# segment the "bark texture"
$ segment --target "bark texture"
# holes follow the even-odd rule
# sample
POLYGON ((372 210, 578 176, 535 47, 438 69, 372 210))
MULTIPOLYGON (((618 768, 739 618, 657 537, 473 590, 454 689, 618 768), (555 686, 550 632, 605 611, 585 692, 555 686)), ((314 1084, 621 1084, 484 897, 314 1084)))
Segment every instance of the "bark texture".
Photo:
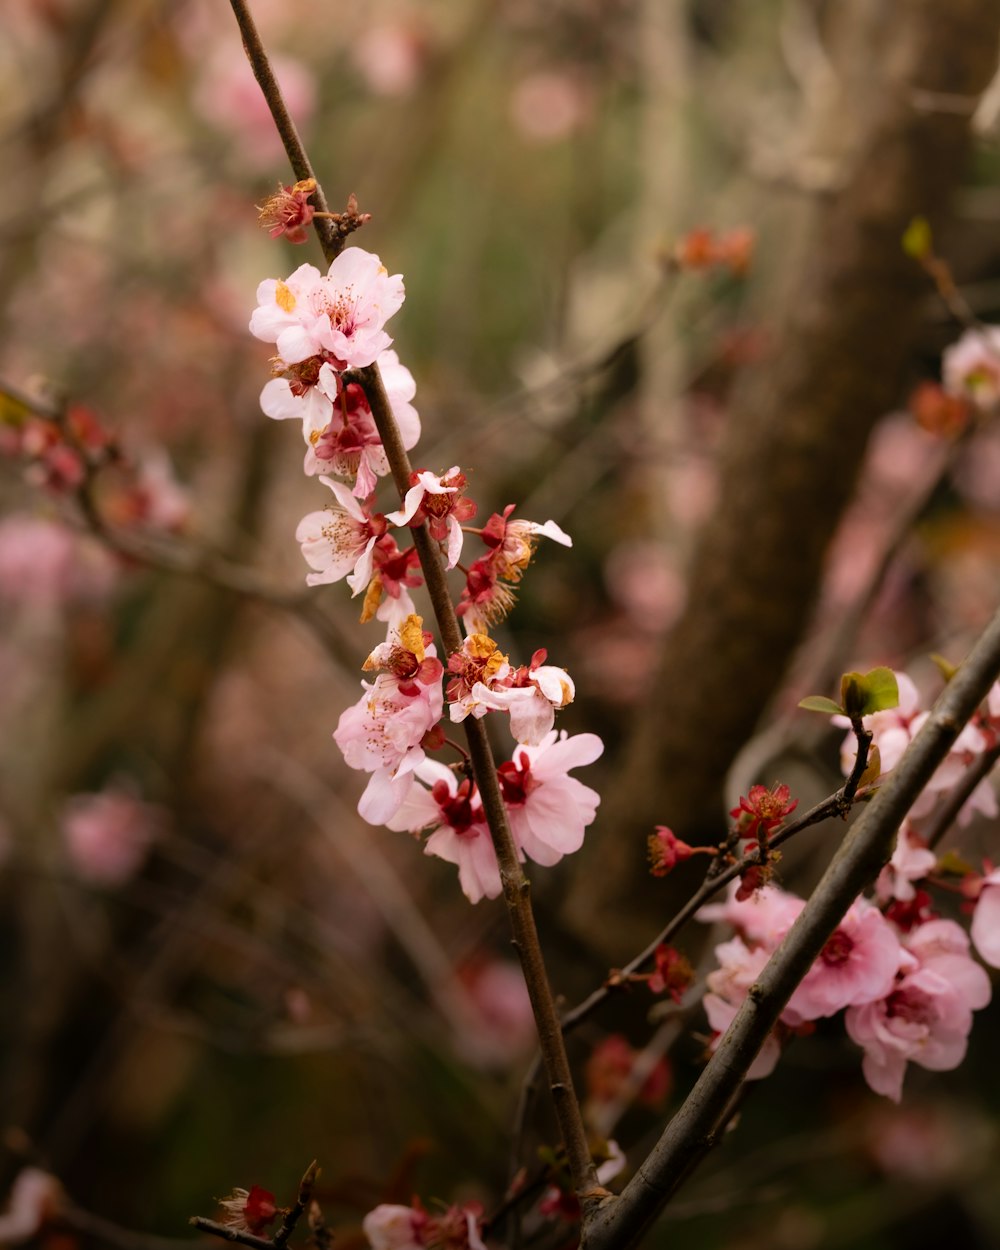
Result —
POLYGON ((662 914, 665 898, 645 872, 642 841, 654 823, 665 823, 684 835, 717 835, 722 822, 721 797, 726 771, 776 689, 799 641, 818 588, 825 551, 852 490, 871 427, 899 398, 901 380, 919 328, 919 306, 928 294, 927 278, 900 246, 905 227, 916 214, 928 217, 938 238, 967 158, 970 114, 997 66, 999 0, 907 0, 892 7, 892 26, 883 45, 869 50, 868 69, 881 84, 869 95, 840 189, 814 203, 804 262, 782 285, 781 307, 764 320, 771 349, 744 380, 733 406, 721 466, 721 504, 696 541, 686 611, 666 643, 664 658, 614 791, 609 795, 569 906, 570 921, 578 934, 603 943, 614 958, 635 949, 662 914))

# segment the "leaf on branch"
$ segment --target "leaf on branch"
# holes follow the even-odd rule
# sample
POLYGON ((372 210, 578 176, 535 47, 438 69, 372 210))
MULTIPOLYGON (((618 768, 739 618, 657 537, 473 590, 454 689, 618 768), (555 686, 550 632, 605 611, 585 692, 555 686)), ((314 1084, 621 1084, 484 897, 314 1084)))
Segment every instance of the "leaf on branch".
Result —
POLYGON ((898 685, 894 672, 887 667, 878 667, 865 674, 851 672, 844 674, 841 684, 842 705, 845 712, 852 720, 897 707, 899 703, 898 685))
POLYGON ((943 656, 937 653, 931 653, 930 658, 937 668, 946 682, 950 682, 958 670, 958 666, 952 663, 943 656))
POLYGON ((827 696, 815 695, 799 700, 798 707, 804 709, 832 715, 845 715, 845 709, 827 696))

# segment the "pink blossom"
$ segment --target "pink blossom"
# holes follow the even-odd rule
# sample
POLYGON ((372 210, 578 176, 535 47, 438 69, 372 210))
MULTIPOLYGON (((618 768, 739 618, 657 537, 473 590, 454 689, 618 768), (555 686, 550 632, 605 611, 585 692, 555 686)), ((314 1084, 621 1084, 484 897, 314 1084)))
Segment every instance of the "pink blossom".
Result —
MULTIPOLYGON (((205 60, 199 48, 199 64, 205 65, 194 96, 197 106, 210 123, 235 135, 242 141, 242 156, 251 158, 258 165, 266 165, 282 153, 282 147, 266 102, 247 59, 239 45, 222 40, 213 54, 205 60)), ((279 53, 271 53, 270 61, 288 108, 300 128, 308 124, 315 110, 316 86, 312 71, 300 61, 279 53)))
POLYGON ((469 714, 480 719, 494 704, 483 701, 483 694, 487 696, 496 683, 508 677, 511 671, 508 657, 500 651, 496 642, 485 634, 474 633, 467 636, 460 650, 450 654, 448 661, 448 671, 451 675, 446 691, 450 705, 450 717, 453 723, 461 723, 469 714))
POLYGON ((309 178, 288 186, 279 185, 277 192, 268 197, 262 205, 258 206, 258 221, 262 228, 267 229, 271 238, 277 238, 283 235, 293 244, 304 244, 308 238, 308 230, 316 211, 308 201, 317 188, 315 179, 309 178))
POLYGON ((892 899, 910 903, 917 894, 913 883, 926 877, 936 865, 937 857, 921 841, 907 820, 900 828, 892 857, 880 874, 876 884, 876 895, 880 903, 885 903, 892 899))
POLYGON ((586 827, 593 821, 601 798, 596 792, 568 775, 570 770, 594 762, 603 753, 603 743, 596 734, 581 734, 571 738, 564 731, 558 734, 553 730, 537 746, 520 746, 512 761, 502 764, 498 771, 514 839, 528 857, 545 867, 555 864, 565 855, 577 851, 582 844, 586 827))
POLYGON ((75 795, 67 801, 62 817, 62 830, 67 851, 74 869, 82 880, 91 885, 117 887, 125 884, 143 865, 152 844, 160 834, 163 823, 163 813, 121 790, 109 789, 101 793, 75 795))
POLYGON ((460 977, 469 998, 476 1011, 474 1021, 457 1040, 459 1050, 465 1058, 479 1065, 508 1067, 513 1058, 526 1052, 535 1045, 537 1040, 533 1013, 523 974, 519 966, 510 960, 491 959, 461 970, 460 977))
POLYGON ((106 551, 90 539, 56 521, 15 514, 0 521, 0 600, 38 606, 50 606, 102 598, 110 591, 115 577, 114 565, 106 551))
POLYGON ((307 585, 330 584, 345 577, 354 597, 366 589, 373 575, 373 549, 377 541, 386 531, 385 521, 381 514, 371 512, 357 501, 346 486, 322 475, 319 480, 333 492, 338 502, 324 511, 309 513, 297 526, 295 537, 301 546, 303 556, 314 572, 306 576, 307 585))
POLYGON ((871 1003, 883 998, 890 992, 900 965, 902 954, 898 938, 879 910, 862 899, 858 899, 827 941, 821 953, 793 994, 781 1016, 782 1020, 794 1027, 804 1022, 830 1016, 846 1007, 871 1003))
MULTIPOLYGON (((330 423, 340 388, 340 380, 331 365, 318 356, 314 356, 287 368, 280 360, 277 365, 283 375, 272 378, 263 388, 260 397, 261 408, 265 415, 276 420, 298 419, 302 421, 303 436, 308 446, 312 448, 330 423)), ((357 391, 361 393, 361 388, 355 384, 357 391)))
POLYGON ((417 87, 426 61, 426 42, 420 31, 399 20, 366 25, 359 37, 351 41, 351 52, 356 67, 370 91, 377 95, 391 97, 408 95, 417 87))
POLYGON ((392 343, 382 326, 401 306, 405 295, 401 275, 389 276, 377 256, 354 246, 338 254, 324 277, 311 265, 302 265, 285 281, 267 279, 258 286, 258 307, 251 316, 250 331, 257 337, 276 344, 281 360, 291 365, 322 355, 338 370, 369 366, 392 343))
MULTIPOLYGON (((426 758, 421 742, 426 734, 440 720, 443 708, 443 695, 440 685, 404 682, 390 673, 380 673, 373 683, 362 682, 364 693, 359 701, 342 713, 333 736, 349 767, 372 773, 357 810, 371 824, 386 824, 406 797, 412 782, 412 771, 426 758)), ((434 656, 433 647, 427 647, 427 654, 434 656)))
POLYGON ((495 853, 478 792, 469 780, 459 781, 451 770, 436 761, 426 760, 416 769, 416 779, 410 779, 409 788, 397 811, 385 823, 392 829, 415 832, 428 828, 433 830, 425 845, 425 852, 458 866, 461 888, 471 902, 476 904, 482 897, 495 898, 502 892, 502 884, 495 853), (427 782, 432 787, 428 790, 420 782, 427 782))
POLYGON ((36 1236, 48 1219, 57 1215, 63 1192, 58 1180, 48 1173, 33 1167, 21 1169, 13 1183, 6 1212, 0 1215, 0 1245, 9 1246, 28 1241, 36 1236))
POLYGON ((946 349, 942 358, 942 373, 945 389, 953 394, 971 399, 979 408, 992 409, 1000 398, 1000 327, 987 326, 967 329, 955 344, 946 349))
POLYGON ((363 671, 385 670, 400 682, 400 689, 403 694, 415 693, 409 687, 414 683, 430 686, 440 682, 443 672, 443 666, 434 653, 432 634, 423 630, 421 616, 411 613, 398 623, 390 625, 385 642, 374 648, 363 664, 363 671))
POLYGON ((493 513, 480 532, 483 543, 493 551, 493 563, 497 576, 511 582, 518 582, 531 561, 539 538, 546 537, 564 546, 572 547, 572 539, 552 520, 541 523, 518 519, 510 519, 516 505, 510 503, 501 514, 493 513))
MULTIPOLYGON (((470 697, 474 706, 510 712, 510 731, 517 742, 536 747, 553 728, 555 712, 571 703, 575 696, 575 684, 564 669, 543 664, 547 653, 541 649, 534 654, 531 664, 501 675, 488 687, 482 683, 475 686, 470 697)), ((464 718, 460 708, 452 705, 451 720, 456 721, 464 718)))
POLYGON ((590 117, 592 110, 591 94, 584 83, 566 72, 550 70, 535 72, 523 78, 515 85, 510 98, 510 117, 524 137, 535 143, 544 144, 563 139, 583 126, 590 117))
MULTIPOLYGON (((711 1047, 714 1052, 735 1017, 749 989, 768 961, 770 954, 764 947, 749 948, 738 936, 717 946, 714 953, 720 966, 706 977, 708 992, 704 995, 703 1003, 709 1023, 716 1035, 711 1047)), ((747 1079, 762 1079, 772 1072, 780 1056, 780 1044, 772 1032, 768 1037, 747 1073, 747 1079)))
POLYGON ((990 966, 1000 968, 1000 869, 995 869, 982 879, 971 926, 971 938, 981 958, 990 966))
POLYGON ((758 944, 768 951, 775 950, 805 905, 805 901, 774 886, 766 885, 744 900, 737 899, 738 881, 730 883, 725 902, 703 906, 696 914, 696 919, 706 923, 721 922, 729 923, 754 944, 758 944))
POLYGON ((416 1199, 412 1207, 393 1204, 381 1204, 365 1217, 362 1226, 372 1250, 422 1250, 426 1247, 434 1247, 438 1250, 486 1250, 480 1232, 482 1209, 480 1203, 469 1203, 462 1206, 451 1206, 440 1214, 431 1216, 416 1199))
POLYGON ((896 1101, 900 1100, 907 1061, 931 1070, 951 1070, 964 1059, 973 1012, 988 1004, 991 994, 989 980, 982 968, 968 956, 969 942, 961 928, 949 920, 931 920, 905 938, 906 951, 901 971, 890 993, 880 1001, 848 1009, 845 1020, 848 1035, 864 1049, 863 1071, 870 1088, 896 1101))
POLYGON ((460 557, 463 544, 462 522, 472 517, 476 510, 476 505, 464 495, 466 478, 456 465, 440 476, 427 471, 413 472, 410 477, 411 485, 405 496, 402 509, 386 516, 396 526, 426 524, 432 537, 446 544, 448 569, 454 568, 460 557))
MULTIPOLYGON (((355 478, 353 493, 364 498, 375 489, 377 478, 388 475, 389 465, 363 388, 357 382, 344 386, 331 369, 329 374, 321 370, 316 390, 328 399, 330 407, 323 412, 318 426, 304 419, 303 431, 308 445, 304 467, 306 473, 312 475, 327 470, 345 478, 355 478)), ((404 448, 408 450, 416 445, 421 431, 419 416, 412 404, 416 388, 412 375, 399 361, 396 352, 390 349, 380 353, 377 363, 404 448)))

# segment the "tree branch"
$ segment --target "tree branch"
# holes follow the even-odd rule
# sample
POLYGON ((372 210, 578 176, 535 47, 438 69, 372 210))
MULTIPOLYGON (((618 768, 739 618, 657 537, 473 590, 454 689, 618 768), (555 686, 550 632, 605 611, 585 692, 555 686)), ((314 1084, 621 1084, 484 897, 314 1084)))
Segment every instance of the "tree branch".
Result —
POLYGON ((750 1066, 791 995, 858 894, 872 881, 889 857, 899 825, 1000 673, 1000 616, 998 612, 935 705, 923 728, 848 834, 798 919, 757 980, 703 1073, 651 1153, 619 1197, 604 1200, 585 1222, 585 1250, 624 1250, 635 1245, 680 1184, 712 1146, 717 1131, 750 1066))

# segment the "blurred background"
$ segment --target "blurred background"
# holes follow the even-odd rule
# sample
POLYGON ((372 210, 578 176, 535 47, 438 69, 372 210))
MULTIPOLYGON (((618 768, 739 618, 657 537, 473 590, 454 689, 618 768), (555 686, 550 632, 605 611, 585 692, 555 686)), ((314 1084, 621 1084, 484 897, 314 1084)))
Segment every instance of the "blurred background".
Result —
MULTIPOLYGON (((712 842, 751 783, 788 782, 804 808, 838 786, 838 732, 793 708, 804 693, 833 693, 845 667, 904 666, 931 697, 940 687, 929 653, 959 660, 1000 599, 1000 429, 934 391, 942 352, 964 328, 900 239, 919 215, 960 283, 968 319, 1000 314, 1000 94, 994 85, 1000 18, 995 1, 863 0, 507 0, 375 0, 353 7, 312 0, 256 0, 252 8, 333 209, 354 192, 372 220, 354 240, 406 277, 407 301, 389 329, 418 386, 419 466, 465 469, 482 518, 514 501, 519 515, 564 526, 575 546, 540 551, 499 641, 520 662, 541 645, 575 677, 578 697, 559 727, 602 734, 608 752, 586 778, 605 798, 582 855, 531 875, 556 992, 573 1003, 655 935, 698 872, 650 881, 644 840, 655 822, 712 842)), ((0 1111, 3 1192, 26 1162, 52 1170, 81 1207, 142 1233, 178 1239, 236 1185, 260 1184, 288 1203, 310 1158, 323 1165, 319 1195, 343 1250, 378 1200, 502 1198, 518 1092, 532 1053, 532 1027, 499 904, 468 905, 449 865, 423 857, 418 841, 364 825, 354 812, 363 782, 345 767, 330 737, 382 627, 361 625, 342 587, 306 588, 294 527, 323 491, 302 473, 299 436, 259 412, 270 350, 246 332, 257 283, 321 256, 262 233, 253 207, 291 177, 223 0, 7 0, 0 15, 0 122, 6 186, 0 208, 0 1111), (97 449, 110 429, 124 453, 100 472, 86 508, 51 436, 48 412, 97 449)), ((795 1044, 648 1244, 801 1249, 1000 1245, 995 1008, 979 1013, 966 1065, 941 1077, 911 1069, 902 1108, 870 1094, 839 1023, 795 1044)), ((701 1069, 709 1027, 697 1009, 665 1031, 639 992, 587 1023, 571 1047, 595 1123, 654 1030, 671 1064, 614 1130, 634 1160, 701 1069)), ((787 850, 782 879, 806 892, 839 834, 824 827, 787 850)), ((542 1111, 528 1128, 521 1164, 554 1133, 542 1111)), ((534 1222, 528 1241, 571 1246, 574 1233, 534 1222)), ((968 855, 988 854, 996 823, 963 834, 968 855)), ((84 1234, 46 1231, 46 1245, 88 1242, 84 1234)), ((679 944, 697 961, 704 935, 691 931, 679 944)))

